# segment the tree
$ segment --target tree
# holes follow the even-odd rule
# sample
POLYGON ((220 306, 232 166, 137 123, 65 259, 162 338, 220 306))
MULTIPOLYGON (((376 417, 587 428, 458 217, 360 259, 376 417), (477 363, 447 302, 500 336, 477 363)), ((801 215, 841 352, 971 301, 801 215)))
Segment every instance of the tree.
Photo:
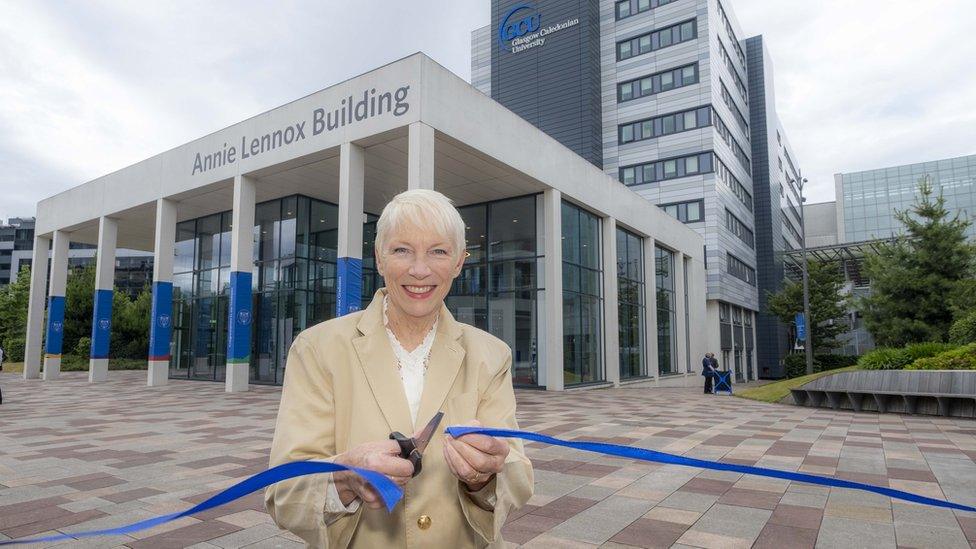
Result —
POLYGON ((63 353, 70 354, 76 349, 79 339, 83 337, 90 337, 92 332, 92 320, 94 309, 94 291, 95 267, 92 263, 82 268, 76 268, 69 270, 66 284, 64 329, 62 344, 63 353))
MULTIPOLYGON (((844 284, 844 278, 837 264, 810 262, 808 266, 810 309, 811 318, 808 324, 808 335, 815 353, 835 348, 840 345, 836 338, 845 330, 842 320, 846 319, 846 299, 840 293, 844 284)), ((767 310, 785 323, 793 323, 796 314, 803 312, 803 286, 801 282, 788 282, 780 292, 767 294, 767 310)))
POLYGON ((0 345, 4 350, 6 358, 12 361, 23 361, 24 355, 30 284, 30 267, 24 266, 20 271, 16 281, 0 289, 0 345))
POLYGON ((906 231, 893 244, 882 248, 877 254, 866 256, 866 271, 871 281, 871 294, 860 300, 859 306, 865 318, 865 323, 878 345, 900 347, 913 342, 946 341, 953 318, 953 300, 967 293, 976 257, 976 247, 967 241, 966 230, 972 223, 956 215, 951 218, 941 194, 933 200, 933 188, 927 177, 919 182, 919 194, 911 208, 895 213, 906 231))

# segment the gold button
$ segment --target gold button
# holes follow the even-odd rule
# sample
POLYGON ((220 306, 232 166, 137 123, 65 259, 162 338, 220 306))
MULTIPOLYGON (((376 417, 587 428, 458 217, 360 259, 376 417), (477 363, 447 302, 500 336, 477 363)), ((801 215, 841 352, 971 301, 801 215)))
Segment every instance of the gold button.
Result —
POLYGON ((417 521, 418 526, 421 530, 425 530, 430 528, 431 524, 431 518, 427 515, 421 515, 417 521))

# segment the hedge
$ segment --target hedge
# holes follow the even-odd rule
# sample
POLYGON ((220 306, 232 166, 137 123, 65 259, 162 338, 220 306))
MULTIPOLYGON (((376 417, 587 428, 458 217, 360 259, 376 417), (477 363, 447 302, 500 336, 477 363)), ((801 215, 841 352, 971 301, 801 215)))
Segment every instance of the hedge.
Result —
POLYGON ((905 368, 909 370, 976 370, 976 343, 972 343, 967 345, 950 350, 931 357, 921 358, 905 368))
MULTIPOLYGON (((814 372, 827 371, 854 365, 858 362, 858 357, 850 355, 818 354, 813 357, 813 362, 814 372)), ((806 371, 805 354, 801 353, 787 355, 785 359, 786 377, 790 379, 806 375, 806 371)))
POLYGON ((953 349, 954 345, 938 342, 928 342, 908 345, 907 347, 898 349, 888 348, 877 348, 863 355, 857 363, 860 369, 877 370, 890 370, 903 369, 918 360, 935 356, 953 349))

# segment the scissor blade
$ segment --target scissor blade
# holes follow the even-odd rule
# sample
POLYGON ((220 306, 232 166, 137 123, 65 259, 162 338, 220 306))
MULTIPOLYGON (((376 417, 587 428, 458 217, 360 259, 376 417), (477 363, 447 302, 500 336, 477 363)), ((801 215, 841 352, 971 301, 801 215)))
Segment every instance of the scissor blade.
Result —
POLYGON ((444 413, 443 411, 438 411, 428 423, 423 430, 414 440, 416 448, 422 455, 443 417, 444 413))

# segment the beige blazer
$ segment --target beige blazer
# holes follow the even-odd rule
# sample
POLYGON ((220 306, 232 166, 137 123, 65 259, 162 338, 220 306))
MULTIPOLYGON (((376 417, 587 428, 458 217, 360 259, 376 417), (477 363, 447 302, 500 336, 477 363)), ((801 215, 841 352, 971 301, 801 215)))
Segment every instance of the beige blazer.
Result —
MULTIPOLYGON (((271 452, 270 466, 297 460, 330 458, 361 443, 387 439, 392 430, 411 435, 415 430, 391 346, 382 321, 383 289, 379 290, 367 309, 322 323, 299 333, 288 354, 283 390, 271 452)), ((322 475, 304 476, 269 487, 265 495, 267 509, 278 526, 299 535, 311 547, 417 548, 504 546, 499 532, 510 510, 523 506, 533 493, 533 472, 520 440, 508 439, 511 449, 503 472, 479 493, 472 494, 451 474, 442 454, 443 438, 437 433, 424 453, 423 471, 407 484, 403 499, 392 512, 361 508, 327 526, 323 517, 327 485, 322 475)), ((504 342, 483 331, 456 321, 446 307, 442 307, 429 361, 417 421, 421 426, 439 410, 446 412, 439 429, 476 419, 486 426, 517 429, 511 373, 511 350, 504 342)))

